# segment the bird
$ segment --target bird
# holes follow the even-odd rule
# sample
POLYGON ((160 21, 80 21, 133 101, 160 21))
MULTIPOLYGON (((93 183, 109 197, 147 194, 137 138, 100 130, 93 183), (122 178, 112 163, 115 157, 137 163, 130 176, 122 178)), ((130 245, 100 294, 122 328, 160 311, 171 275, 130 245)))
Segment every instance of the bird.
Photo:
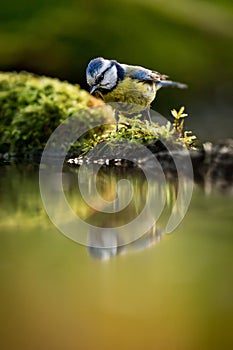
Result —
MULTIPOLYGON (((101 57, 97 57, 90 61, 86 69, 86 77, 87 83, 90 87, 90 94, 102 99, 106 103, 118 102, 120 106, 120 112, 127 115, 134 115, 138 113, 144 113, 145 118, 152 124, 150 113, 150 106, 156 96, 158 90, 163 87, 174 87, 182 89, 187 88, 187 85, 182 83, 169 80, 167 80, 168 76, 159 72, 145 68, 144 67, 119 63, 118 61, 101 57)), ((119 115, 119 110, 115 111, 116 127, 116 131, 118 131, 119 115)))

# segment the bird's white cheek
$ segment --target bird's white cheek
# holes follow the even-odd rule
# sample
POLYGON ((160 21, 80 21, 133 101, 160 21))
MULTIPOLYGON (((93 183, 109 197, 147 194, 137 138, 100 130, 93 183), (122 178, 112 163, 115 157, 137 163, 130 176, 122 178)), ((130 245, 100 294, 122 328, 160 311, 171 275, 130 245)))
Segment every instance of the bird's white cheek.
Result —
POLYGON ((102 79, 101 85, 110 89, 117 85, 117 70, 115 66, 113 66, 110 70, 106 72, 103 81, 102 79))

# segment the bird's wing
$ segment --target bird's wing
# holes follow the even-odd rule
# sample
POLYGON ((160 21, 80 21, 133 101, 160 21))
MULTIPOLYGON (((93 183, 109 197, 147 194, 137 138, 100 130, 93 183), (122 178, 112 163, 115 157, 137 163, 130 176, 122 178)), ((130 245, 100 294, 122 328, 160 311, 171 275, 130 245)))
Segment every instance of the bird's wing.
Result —
POLYGON ((159 81, 157 80, 161 81, 165 80, 170 76, 163 74, 162 74, 156 71, 151 71, 151 75, 154 81, 159 81))
POLYGON ((157 90, 161 88, 162 87, 173 87, 183 89, 189 88, 188 87, 186 84, 178 82, 171 81, 167 80, 162 80, 164 81, 158 81, 156 84, 156 86, 157 90))
POLYGON ((166 80, 166 79, 168 76, 161 74, 155 71, 152 71, 148 69, 144 68, 140 66, 136 66, 124 65, 125 75, 130 77, 134 79, 138 79, 140 81, 145 81, 157 82, 162 80, 166 80))

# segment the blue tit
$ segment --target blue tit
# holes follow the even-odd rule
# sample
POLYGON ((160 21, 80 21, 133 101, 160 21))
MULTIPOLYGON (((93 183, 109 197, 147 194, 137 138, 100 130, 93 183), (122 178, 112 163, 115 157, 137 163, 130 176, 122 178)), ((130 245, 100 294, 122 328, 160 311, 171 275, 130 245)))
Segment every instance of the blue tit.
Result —
MULTIPOLYGON (((175 87, 183 89, 188 85, 167 80, 168 76, 159 73, 142 67, 124 64, 122 64, 114 60, 105 59, 101 57, 91 60, 89 63, 86 70, 86 74, 87 82, 90 87, 90 93, 98 97, 99 97, 107 103, 117 102, 125 108, 122 109, 123 113, 127 115, 145 112, 147 117, 151 125, 151 120, 149 111, 151 103, 155 98, 157 91, 162 87, 175 87)), ((119 114, 115 112, 116 120, 116 131, 118 128, 119 114)))

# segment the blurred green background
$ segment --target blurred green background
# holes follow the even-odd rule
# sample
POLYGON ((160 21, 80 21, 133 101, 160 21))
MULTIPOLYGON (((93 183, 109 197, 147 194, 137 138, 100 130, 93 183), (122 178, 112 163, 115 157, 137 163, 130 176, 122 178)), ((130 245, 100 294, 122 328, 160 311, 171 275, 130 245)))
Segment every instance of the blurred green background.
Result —
POLYGON ((112 1, 102 0, 33 0, 9 0, 1 4, 0 19, 0 70, 24 70, 56 77, 80 84, 83 88, 87 89, 85 78, 85 68, 91 58, 98 56, 115 59, 125 63, 138 64, 168 74, 172 79, 185 82, 190 86, 188 91, 162 90, 152 107, 170 119, 170 109, 185 105, 190 117, 186 126, 204 140, 216 140, 220 138, 230 137, 233 125, 232 110, 233 46, 233 2, 229 0, 208 0, 204 1, 190 0, 116 0, 112 1))
MULTIPOLYGON (((4 164, 0 167, 0 193, 2 206, 0 206, 0 299, 1 303, 0 322, 1 348, 5 350, 77 349, 166 350, 233 349, 233 320, 232 197, 215 193, 205 195, 204 191, 196 186, 188 213, 174 235, 163 236, 160 243, 137 252, 129 251, 106 262, 95 260, 87 248, 74 243, 59 233, 45 214, 39 193, 38 170, 31 162, 16 166, 4 164)), ((116 59, 122 62, 141 65, 168 74, 173 79, 190 84, 187 91, 168 89, 160 92, 152 108, 170 118, 170 109, 185 105, 190 116, 185 123, 201 140, 215 140, 232 136, 233 20, 233 0, 153 0, 116 0, 112 1, 76 0, 9 0, 1 3, 0 20, 0 71, 17 71, 24 70, 68 80, 86 89, 85 68, 90 59, 97 56, 116 59)), ((80 199, 73 187, 77 182, 72 182, 71 188, 77 208, 83 209, 80 199)), ((134 178, 141 204, 141 193, 144 187, 135 174, 134 178)), ((116 172, 113 182, 114 186, 119 178, 116 172)), ((106 193, 110 191, 106 181, 106 193)))

